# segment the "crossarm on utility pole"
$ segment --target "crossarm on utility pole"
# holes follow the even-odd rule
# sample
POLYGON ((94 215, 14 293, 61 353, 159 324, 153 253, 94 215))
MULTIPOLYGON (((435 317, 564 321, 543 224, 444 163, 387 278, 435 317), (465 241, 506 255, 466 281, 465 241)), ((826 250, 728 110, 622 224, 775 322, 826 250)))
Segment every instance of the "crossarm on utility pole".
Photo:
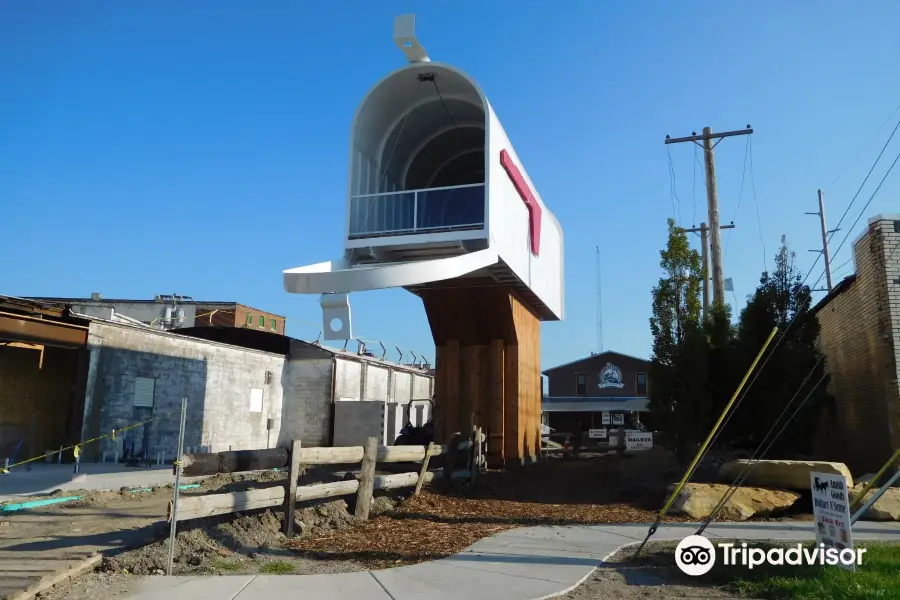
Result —
POLYGON ((725 304, 725 291, 719 211, 714 155, 713 150, 722 138, 752 134, 753 130, 748 124, 747 129, 715 133, 709 127, 705 127, 701 136, 693 131, 691 136, 679 138, 672 138, 667 135, 665 139, 666 144, 686 142, 692 142, 702 146, 704 150, 704 162, 706 178, 710 243, 711 266, 713 285, 713 304, 725 304))
POLYGON ((717 133, 707 133, 699 134, 693 133, 689 136, 678 138, 672 138, 666 135, 665 144, 681 143, 688 142, 697 142, 706 139, 720 139, 728 137, 751 134, 753 133, 753 129, 748 125, 746 129, 717 133))

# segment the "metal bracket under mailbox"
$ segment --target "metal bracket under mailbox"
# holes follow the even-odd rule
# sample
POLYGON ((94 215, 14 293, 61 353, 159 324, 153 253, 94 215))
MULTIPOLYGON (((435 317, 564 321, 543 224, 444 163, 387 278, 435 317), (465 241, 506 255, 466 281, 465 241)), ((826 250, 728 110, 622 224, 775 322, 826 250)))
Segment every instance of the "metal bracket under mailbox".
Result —
POLYGON ((345 293, 331 293, 320 296, 320 304, 323 314, 323 331, 325 340, 348 340, 352 338, 351 315, 351 311, 349 301, 349 295, 345 293), (333 320, 335 327, 332 327, 333 320))

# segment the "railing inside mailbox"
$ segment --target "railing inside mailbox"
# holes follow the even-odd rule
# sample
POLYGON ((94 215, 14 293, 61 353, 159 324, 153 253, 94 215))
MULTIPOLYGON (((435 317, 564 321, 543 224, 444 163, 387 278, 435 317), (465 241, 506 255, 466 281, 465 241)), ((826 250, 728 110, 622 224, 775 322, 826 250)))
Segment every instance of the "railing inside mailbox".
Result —
POLYGON ((420 234, 483 228, 485 219, 485 185, 481 183, 467 185, 351 196, 349 239, 420 234))

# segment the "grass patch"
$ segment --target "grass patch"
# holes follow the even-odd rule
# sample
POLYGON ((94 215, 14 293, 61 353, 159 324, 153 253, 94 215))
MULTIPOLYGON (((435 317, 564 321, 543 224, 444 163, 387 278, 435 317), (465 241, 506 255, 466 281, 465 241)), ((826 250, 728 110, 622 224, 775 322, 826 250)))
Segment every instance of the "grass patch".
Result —
POLYGON ((862 564, 854 574, 836 566, 767 566, 755 568, 751 571, 743 567, 720 567, 734 580, 732 586, 744 595, 776 599, 816 600, 825 598, 837 600, 900 600, 900 545, 871 544, 862 546, 867 548, 862 564))
POLYGON ((235 571, 240 569, 241 565, 235 561, 220 559, 215 559, 211 561, 211 567, 216 570, 223 571, 235 571))
POLYGON ((293 573, 295 568, 292 563, 285 561, 271 561, 261 564, 258 570, 262 573, 269 574, 289 574, 293 573))
MULTIPOLYGON (((757 565, 751 570, 741 565, 722 565, 722 551, 717 549, 716 564, 710 572, 695 579, 682 574, 674 565, 674 545, 670 544, 653 550, 645 556, 639 557, 635 562, 642 565, 667 568, 682 581, 708 585, 719 585, 745 596, 770 600, 900 600, 900 545, 862 542, 858 547, 867 548, 861 563, 854 574, 837 566, 823 565, 757 565)), ((752 546, 766 550, 781 547, 795 547, 794 544, 753 543, 752 546)))

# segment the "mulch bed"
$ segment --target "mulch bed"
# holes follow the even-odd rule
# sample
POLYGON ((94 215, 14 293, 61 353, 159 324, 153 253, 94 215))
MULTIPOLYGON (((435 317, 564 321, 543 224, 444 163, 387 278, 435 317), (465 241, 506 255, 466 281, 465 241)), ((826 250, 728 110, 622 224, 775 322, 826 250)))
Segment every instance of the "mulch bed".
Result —
MULTIPOLYGON (((480 539, 512 528, 536 525, 578 525, 653 522, 664 498, 665 490, 633 489, 618 477, 612 460, 557 461, 485 474, 475 487, 463 494, 424 490, 419 496, 406 500, 393 512, 336 531, 294 539, 287 543, 290 548, 320 559, 351 560, 375 569, 418 563, 451 555, 461 551, 480 539)), ((675 516, 665 518, 666 522, 682 522, 690 519, 675 516)))

